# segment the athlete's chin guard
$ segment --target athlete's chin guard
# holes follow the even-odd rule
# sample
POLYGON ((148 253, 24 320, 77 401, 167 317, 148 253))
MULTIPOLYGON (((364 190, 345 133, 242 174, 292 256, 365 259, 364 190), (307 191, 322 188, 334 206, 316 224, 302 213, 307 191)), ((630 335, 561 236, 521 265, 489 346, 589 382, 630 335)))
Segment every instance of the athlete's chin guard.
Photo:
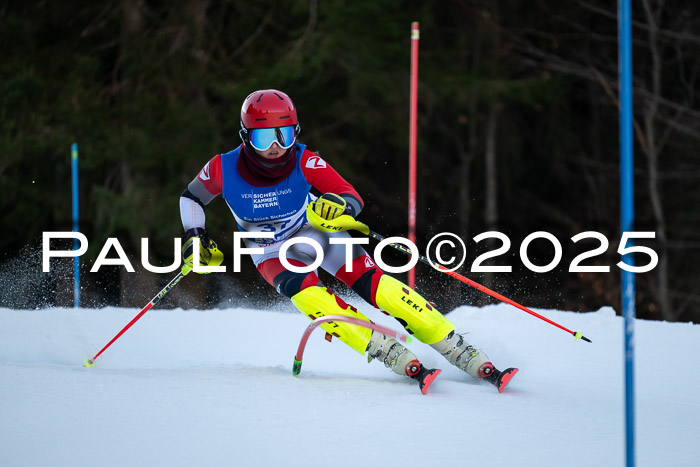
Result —
POLYGON ((315 212, 313 206, 313 202, 307 205, 306 213, 306 217, 310 225, 317 230, 330 233, 351 230, 356 230, 366 235, 369 235, 370 231, 369 227, 353 218, 352 216, 345 214, 331 220, 324 219, 315 212))

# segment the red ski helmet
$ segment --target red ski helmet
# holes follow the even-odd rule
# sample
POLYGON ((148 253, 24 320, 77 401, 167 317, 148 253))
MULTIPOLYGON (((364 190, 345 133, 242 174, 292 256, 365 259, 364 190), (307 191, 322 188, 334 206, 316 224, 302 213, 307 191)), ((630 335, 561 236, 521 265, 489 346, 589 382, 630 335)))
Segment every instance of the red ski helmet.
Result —
POLYGON ((244 100, 241 110, 241 126, 247 130, 263 128, 270 128, 297 125, 298 123, 297 113, 294 104, 287 94, 277 90, 271 89, 266 89, 253 92, 244 100))
MULTIPOLYGON (((293 143, 300 131, 296 109, 288 95, 280 91, 272 89, 254 91, 243 102, 240 121, 241 127, 239 134, 242 140, 247 146, 251 146, 251 131, 269 128, 293 127, 293 135, 289 140, 293 143)), ((280 147, 287 147, 279 141, 280 147)))

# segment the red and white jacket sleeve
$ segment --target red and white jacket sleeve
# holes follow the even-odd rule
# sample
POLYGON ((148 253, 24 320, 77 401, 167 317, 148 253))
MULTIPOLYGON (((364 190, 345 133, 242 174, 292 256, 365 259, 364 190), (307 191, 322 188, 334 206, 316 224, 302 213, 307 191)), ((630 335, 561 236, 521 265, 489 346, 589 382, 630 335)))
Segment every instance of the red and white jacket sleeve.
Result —
POLYGON ((222 184, 221 159, 220 155, 216 155, 205 165, 194 179, 190 183, 187 188, 180 197, 180 208, 181 220, 185 231, 195 228, 205 228, 205 216, 203 206, 208 204, 214 198, 222 193, 222 184))
POLYGON ((352 216, 357 216, 364 206, 362 199, 353 186, 342 177, 323 159, 318 155, 306 149, 302 154, 301 163, 301 169, 306 179, 311 185, 322 193, 335 193, 345 199, 347 203, 352 216))

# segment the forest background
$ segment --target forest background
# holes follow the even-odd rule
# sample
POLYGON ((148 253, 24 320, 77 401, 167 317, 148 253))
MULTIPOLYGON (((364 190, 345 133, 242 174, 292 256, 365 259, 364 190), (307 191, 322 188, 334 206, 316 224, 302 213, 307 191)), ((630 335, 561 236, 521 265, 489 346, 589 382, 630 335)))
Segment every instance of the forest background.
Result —
MULTIPOLYGON (((323 156, 356 187, 367 205, 360 218, 381 234, 407 236, 410 24, 420 22, 420 69, 418 111, 418 245, 422 249, 437 232, 454 232, 468 243, 467 261, 460 272, 527 306, 587 311, 610 305, 620 312, 619 227, 618 51, 616 2, 594 0, 292 1, 189 0, 178 2, 120 0, 89 2, 5 1, 0 8, 0 232, 0 300, 5 307, 72 306, 72 260, 53 260, 51 273, 41 273, 41 232, 71 230, 70 146, 77 141, 80 151, 80 229, 91 243, 82 261, 82 306, 143 306, 171 277, 142 270, 140 238, 148 237, 151 264, 172 264, 173 238, 183 235, 177 199, 189 182, 212 156, 237 147, 241 101, 255 89, 274 88, 287 92, 296 103, 302 128, 300 141, 323 156), (535 274, 523 265, 517 250, 525 237, 536 230, 553 233, 563 245, 563 259, 552 272, 535 274), (513 243, 507 253, 483 264, 513 266, 511 273, 469 273, 469 265, 479 255, 500 245, 471 240, 485 231, 503 231, 513 243), (570 237, 585 231, 599 231, 611 241, 606 252, 582 264, 611 266, 608 273, 574 273, 567 271, 572 258, 599 245, 593 239, 574 243, 570 237), (89 269, 108 237, 116 237, 132 259, 136 274, 110 265, 90 274, 89 269)), ((659 264, 650 272, 637 275, 637 315, 641 318, 700 322, 700 156, 700 113, 697 102, 700 61, 700 14, 697 1, 638 0, 633 2, 634 131, 635 145, 635 230, 656 232, 656 239, 643 243, 658 252, 659 264)), ((227 273, 187 278, 162 306, 206 307, 282 303, 249 263, 238 273, 231 272, 233 218, 222 199, 207 206, 207 227, 226 255, 227 273)), ((461 304, 491 304, 490 298, 420 264, 417 286, 445 312, 461 304)), ((552 244, 540 239, 529 246, 528 255, 535 264, 546 265, 553 258, 552 244)))

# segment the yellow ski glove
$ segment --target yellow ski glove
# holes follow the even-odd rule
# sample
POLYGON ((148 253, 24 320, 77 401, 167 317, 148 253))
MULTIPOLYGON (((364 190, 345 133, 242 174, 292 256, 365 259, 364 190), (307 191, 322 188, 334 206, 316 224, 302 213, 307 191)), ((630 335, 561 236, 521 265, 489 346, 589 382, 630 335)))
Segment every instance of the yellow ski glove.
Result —
POLYGON ((347 202, 341 197, 333 193, 326 193, 319 197, 316 201, 312 202, 314 212, 320 217, 325 220, 333 220, 345 214, 347 206, 347 202))
POLYGON ((307 205, 306 216, 309 223, 317 230, 328 232, 336 232, 348 230, 357 230, 367 235, 369 234, 369 227, 362 223, 355 220, 352 216, 345 214, 347 205, 344 199, 337 195, 332 193, 327 193, 307 205))
MULTIPOLYGON (((184 276, 193 270, 194 252, 193 242, 199 242, 199 266, 219 266, 223 261, 223 254, 218 248, 216 243, 210 239, 206 230, 199 228, 194 228, 187 231, 185 235, 185 242, 182 248, 183 261, 184 263, 181 269, 184 276)), ((197 273, 204 274, 208 273, 208 271, 196 271, 197 273)))

